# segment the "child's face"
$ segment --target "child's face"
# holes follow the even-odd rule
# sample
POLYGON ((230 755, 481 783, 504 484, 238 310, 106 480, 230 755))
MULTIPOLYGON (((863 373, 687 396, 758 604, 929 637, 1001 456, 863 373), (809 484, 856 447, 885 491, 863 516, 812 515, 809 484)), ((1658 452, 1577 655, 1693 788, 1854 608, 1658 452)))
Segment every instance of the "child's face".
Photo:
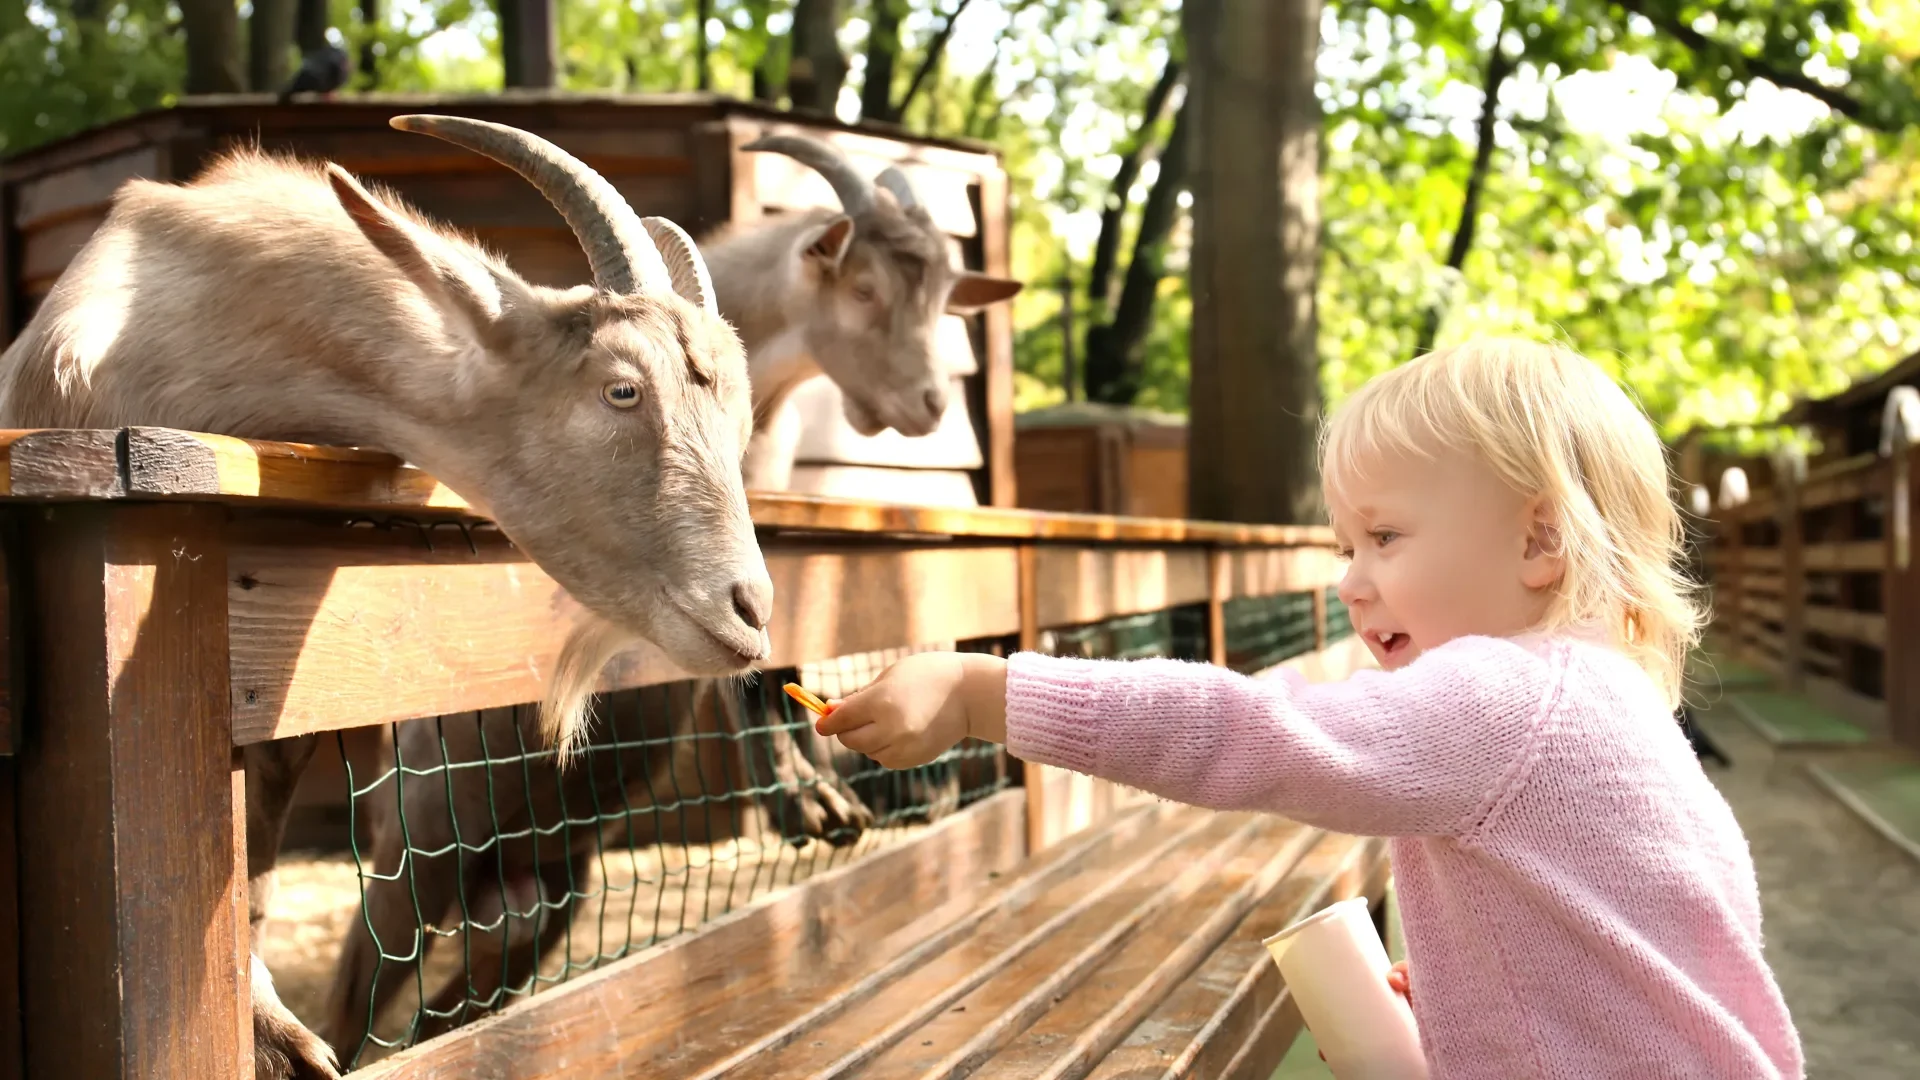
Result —
POLYGON ((1480 460, 1449 450, 1430 458, 1397 455, 1364 462, 1363 476, 1327 493, 1336 538, 1352 560, 1338 590, 1356 628, 1383 669, 1404 667, 1424 651, 1465 635, 1512 636, 1537 626, 1547 612, 1548 588, 1560 578, 1561 562, 1541 547, 1544 525, 1538 515, 1538 503, 1514 492, 1480 460))

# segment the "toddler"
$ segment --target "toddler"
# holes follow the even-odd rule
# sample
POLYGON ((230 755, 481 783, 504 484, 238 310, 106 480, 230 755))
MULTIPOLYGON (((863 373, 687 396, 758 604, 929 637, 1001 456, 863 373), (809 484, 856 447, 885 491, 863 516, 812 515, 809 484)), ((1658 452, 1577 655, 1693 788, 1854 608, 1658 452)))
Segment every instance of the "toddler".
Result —
POLYGON ((1002 743, 1018 758, 1100 776, 1191 805, 1269 811, 1333 831, 1390 837, 1421 1037, 1433 1080, 1552 1078, 1798 1078, 1804 1073, 1799 1039, 1764 958, 1756 878, 1743 834, 1674 721, 1684 662, 1702 617, 1678 568, 1682 535, 1661 443, 1636 405, 1594 364, 1562 348, 1523 341, 1485 340, 1425 355, 1370 382, 1334 413, 1322 436, 1322 480, 1336 538, 1350 564, 1338 592, 1379 668, 1323 685, 1289 677, 1254 679, 1206 664, 933 653, 907 657, 819 721, 817 730, 893 769, 926 764, 968 735, 1002 743))

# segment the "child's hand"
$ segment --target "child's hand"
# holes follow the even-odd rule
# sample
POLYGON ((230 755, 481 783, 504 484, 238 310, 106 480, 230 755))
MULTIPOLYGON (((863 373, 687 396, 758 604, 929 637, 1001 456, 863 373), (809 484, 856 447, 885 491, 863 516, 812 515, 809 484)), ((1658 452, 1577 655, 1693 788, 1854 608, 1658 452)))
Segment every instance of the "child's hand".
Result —
POLYGON ((921 653, 899 660, 868 686, 837 705, 815 725, 821 736, 838 736, 845 747, 868 756, 888 769, 904 769, 930 763, 969 735, 998 742, 1005 739, 1005 661, 987 654, 921 653))
POLYGON ((1390 987, 1406 999, 1409 1005, 1412 1005, 1411 996, 1409 967, 1407 961, 1403 960, 1393 964, 1388 974, 1388 982, 1390 987))
MULTIPOLYGON (((1388 985, 1393 990, 1405 998, 1411 1006, 1411 997, 1409 967, 1407 961, 1403 960, 1392 965, 1387 976, 1388 985)), ((1323 1050, 1319 1055, 1322 1061, 1326 1060, 1323 1050)))

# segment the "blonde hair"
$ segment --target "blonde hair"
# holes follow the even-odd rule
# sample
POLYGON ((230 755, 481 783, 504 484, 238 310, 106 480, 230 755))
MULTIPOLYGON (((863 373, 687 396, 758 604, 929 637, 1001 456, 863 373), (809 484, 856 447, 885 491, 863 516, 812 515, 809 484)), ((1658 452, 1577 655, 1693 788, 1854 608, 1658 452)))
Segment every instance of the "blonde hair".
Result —
POLYGON ((1645 414, 1607 374, 1591 361, 1562 346, 1521 339, 1483 338, 1423 355, 1368 382, 1335 410, 1321 433, 1321 471, 1328 489, 1355 478, 1364 460, 1386 453, 1429 454, 1435 444, 1477 455, 1522 496, 1544 497, 1566 568, 1540 630, 1552 631, 1587 624, 1604 626, 1666 693, 1670 706, 1679 705, 1684 664, 1704 621, 1694 586, 1680 568, 1684 534, 1663 446, 1645 414))

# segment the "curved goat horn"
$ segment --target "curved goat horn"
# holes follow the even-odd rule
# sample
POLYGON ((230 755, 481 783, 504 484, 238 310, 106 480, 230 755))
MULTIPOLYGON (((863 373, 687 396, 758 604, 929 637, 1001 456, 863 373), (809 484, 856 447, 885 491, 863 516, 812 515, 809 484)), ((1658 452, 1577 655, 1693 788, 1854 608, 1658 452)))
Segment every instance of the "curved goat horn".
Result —
POLYGON ((691 237, 678 225, 664 217, 650 216, 640 220, 654 242, 671 278, 673 291, 691 303, 703 308, 715 317, 719 317, 716 294, 704 260, 691 237))
POLYGON ((903 210, 919 206, 920 202, 906 174, 896 166, 889 165, 876 178, 876 184, 890 192, 903 210))
POLYGON ((781 135, 767 135, 742 146, 742 150, 780 153, 812 168, 828 181, 848 214, 857 217, 865 214, 873 207, 875 200, 873 184, 854 170, 851 164, 840 150, 820 141, 805 137, 781 135))
POLYGON ((486 156, 512 169, 535 187, 564 217, 587 256, 598 288, 618 294, 674 291, 669 270, 639 218, 611 184, 584 163, 543 138, 509 126, 456 116, 414 114, 391 117, 390 126, 399 130, 430 135, 486 156))

